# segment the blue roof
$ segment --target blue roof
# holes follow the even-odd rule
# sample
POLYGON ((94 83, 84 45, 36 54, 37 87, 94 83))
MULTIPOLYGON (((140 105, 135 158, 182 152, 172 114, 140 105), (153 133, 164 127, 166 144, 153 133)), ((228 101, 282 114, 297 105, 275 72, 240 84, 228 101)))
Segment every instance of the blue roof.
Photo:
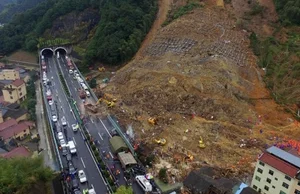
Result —
POLYGON ((273 146, 267 149, 267 151, 268 153, 272 154, 285 161, 299 168, 300 168, 300 158, 285 151, 274 146, 273 146))
POLYGON ((241 183, 239 186, 238 190, 233 194, 240 194, 243 189, 247 187, 248 187, 248 185, 244 183, 241 183))

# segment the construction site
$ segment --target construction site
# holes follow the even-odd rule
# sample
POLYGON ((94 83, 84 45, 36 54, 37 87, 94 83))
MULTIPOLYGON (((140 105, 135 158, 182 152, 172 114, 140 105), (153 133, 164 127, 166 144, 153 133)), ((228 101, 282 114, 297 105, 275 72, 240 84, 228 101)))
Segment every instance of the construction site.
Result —
POLYGON ((182 1, 169 1, 160 0, 160 15, 137 55, 133 60, 111 75, 110 80, 99 79, 95 92, 99 100, 96 105, 86 104, 87 113, 94 116, 103 116, 108 113, 116 116, 124 129, 129 131, 136 144, 144 146, 145 155, 153 154, 155 158, 152 171, 155 176, 161 168, 166 167, 171 174, 176 176, 180 180, 184 177, 193 169, 204 165, 217 166, 222 175, 244 178, 250 177, 254 168, 254 163, 263 150, 274 144, 285 146, 289 143, 297 148, 298 142, 293 138, 300 135, 298 122, 279 105, 274 102, 265 86, 263 81, 264 71, 257 66, 257 60, 251 49, 249 40, 250 32, 236 25, 238 18, 224 6, 223 1, 203 1, 204 5, 162 27, 162 23, 172 5, 182 1))

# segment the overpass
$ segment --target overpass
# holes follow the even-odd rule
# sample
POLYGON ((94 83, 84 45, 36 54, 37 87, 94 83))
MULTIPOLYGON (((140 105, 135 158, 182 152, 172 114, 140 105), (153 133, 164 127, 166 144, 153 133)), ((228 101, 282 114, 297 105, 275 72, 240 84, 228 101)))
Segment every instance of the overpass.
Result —
POLYGON ((71 53, 72 49, 72 47, 70 46, 51 46, 53 47, 48 47, 42 48, 39 52, 40 55, 42 55, 50 57, 54 55, 57 55, 58 51, 59 52, 64 55, 67 55, 71 53))

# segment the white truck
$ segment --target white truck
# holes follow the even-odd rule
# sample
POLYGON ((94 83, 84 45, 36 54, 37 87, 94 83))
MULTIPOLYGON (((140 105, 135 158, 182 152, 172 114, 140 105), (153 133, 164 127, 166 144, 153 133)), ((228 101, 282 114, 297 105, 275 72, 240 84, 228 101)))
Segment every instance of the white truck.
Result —
POLYGON ((77 150, 76 151, 76 147, 73 141, 69 141, 68 144, 69 149, 71 154, 76 154, 77 150))

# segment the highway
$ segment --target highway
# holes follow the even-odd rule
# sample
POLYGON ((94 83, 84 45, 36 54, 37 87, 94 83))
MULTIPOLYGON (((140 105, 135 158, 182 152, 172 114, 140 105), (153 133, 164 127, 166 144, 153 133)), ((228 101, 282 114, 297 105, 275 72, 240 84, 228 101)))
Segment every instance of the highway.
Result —
MULTIPOLYGON (((108 167, 114 166, 114 170, 119 169, 121 173, 116 177, 119 185, 125 185, 126 183, 124 177, 124 173, 122 168, 120 162, 112 160, 114 156, 112 153, 109 143, 109 139, 111 138, 111 134, 114 128, 106 118, 93 117, 89 117, 84 125, 89 132, 94 138, 100 142, 100 147, 101 152, 105 151, 107 158, 105 162, 108 167)), ((73 75, 69 73, 69 68, 66 60, 64 56, 62 56, 57 60, 61 68, 63 75, 70 90, 70 92, 73 98, 77 103, 77 105, 81 110, 84 109, 84 102, 80 99, 78 89, 81 87, 77 80, 73 79, 73 75)), ((144 192, 138 185, 136 182, 133 182, 132 188, 133 188, 135 194, 143 194, 144 192)), ((96 103, 92 96, 88 98, 87 97, 87 101, 92 104, 96 103)), ((104 156, 102 154, 102 159, 104 156)), ((81 79, 85 79, 84 77, 81 79)))
MULTIPOLYGON (((52 93, 52 97, 56 105, 56 109, 58 120, 55 124, 51 120, 52 125, 56 125, 56 128, 62 128, 61 119, 64 116, 67 122, 67 127, 63 131, 65 135, 66 141, 73 140, 76 146, 77 151, 77 155, 72 157, 72 161, 74 165, 77 170, 84 170, 87 177, 88 182, 80 185, 80 189, 81 191, 86 188, 94 187, 96 193, 103 194, 107 193, 107 188, 98 168, 96 162, 94 160, 81 132, 82 131, 73 132, 71 125, 76 123, 76 118, 75 118, 64 90, 60 82, 57 66, 57 61, 56 57, 44 58, 47 66, 47 77, 51 82, 50 88, 52 93)), ((61 155, 62 161, 64 166, 67 167, 67 162, 66 157, 61 155)), ((51 117, 52 112, 50 108, 48 102, 47 111, 51 117)), ((47 86, 43 86, 45 92, 47 86)))

